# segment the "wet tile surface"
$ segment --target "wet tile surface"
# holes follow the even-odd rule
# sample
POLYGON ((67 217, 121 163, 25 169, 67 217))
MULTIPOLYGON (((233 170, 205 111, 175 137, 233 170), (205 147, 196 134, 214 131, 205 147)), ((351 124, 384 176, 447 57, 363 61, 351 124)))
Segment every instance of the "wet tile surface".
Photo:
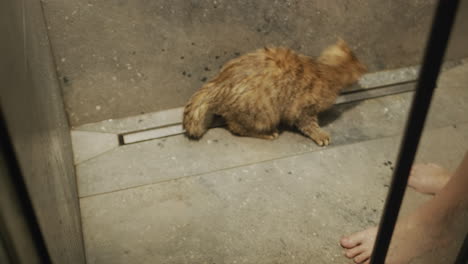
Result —
MULTIPOLYGON (((182 135, 120 147, 81 164, 77 168, 81 200, 82 219, 88 263, 335 263, 347 263, 338 244, 339 237, 378 223, 391 178, 412 94, 401 94, 366 101, 359 104, 344 105, 324 115, 321 122, 333 135, 333 145, 326 148, 317 147, 312 141, 296 133, 286 132, 274 141, 235 137, 222 128, 213 129, 200 141, 190 141, 182 135)), ((434 162, 451 169, 455 168, 468 148, 468 89, 468 67, 451 70, 442 78, 434 100, 417 158, 417 162, 434 162)), ((400 215, 406 215, 431 197, 408 189, 400 215)))
MULTIPOLYGON (((338 147, 197 176, 180 179, 81 199, 84 232, 89 263, 276 263, 343 263, 342 251, 337 242, 341 235, 356 231, 378 222, 392 172, 390 162, 394 163, 400 139, 397 136, 338 147)), ((468 146, 468 136, 452 127, 426 131, 418 159, 436 161, 446 166, 455 166, 468 146)), ((404 208, 412 208, 426 198, 409 190, 404 208)))

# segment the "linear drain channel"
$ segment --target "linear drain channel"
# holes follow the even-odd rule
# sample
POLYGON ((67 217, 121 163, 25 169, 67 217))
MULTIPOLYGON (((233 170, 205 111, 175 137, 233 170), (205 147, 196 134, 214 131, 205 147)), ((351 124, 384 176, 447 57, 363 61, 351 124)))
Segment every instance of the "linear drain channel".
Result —
MULTIPOLYGON (((415 84, 413 81, 402 85, 390 86, 379 88, 357 91, 339 96, 335 104, 341 104, 364 100, 378 97, 407 92, 414 90, 415 84)), ((143 141, 182 134, 184 133, 181 123, 177 124, 161 127, 127 133, 119 135, 119 140, 122 145, 137 143, 143 141)), ((222 126, 222 122, 218 120, 211 125, 211 128, 222 126)))

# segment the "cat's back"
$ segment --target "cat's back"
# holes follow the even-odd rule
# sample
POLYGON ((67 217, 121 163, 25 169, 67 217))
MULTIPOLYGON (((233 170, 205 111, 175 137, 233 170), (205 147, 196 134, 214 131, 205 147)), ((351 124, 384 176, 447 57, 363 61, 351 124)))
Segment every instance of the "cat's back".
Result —
POLYGON ((217 77, 208 84, 210 88, 216 90, 216 102, 220 110, 230 111, 235 108, 238 110, 247 109, 251 112, 253 107, 258 107, 264 109, 269 108, 273 111, 276 106, 288 104, 290 98, 300 90, 303 85, 297 84, 304 82, 308 66, 307 65, 311 59, 286 48, 280 47, 266 47, 250 53, 245 54, 226 63, 217 77))
POLYGON ((260 74, 275 75, 280 75, 297 70, 312 62, 310 58, 297 53, 287 48, 281 47, 264 47, 266 48, 259 49, 253 52, 245 54, 226 63, 221 70, 221 72, 242 73, 251 75, 256 73, 260 74))
POLYGON ((262 59, 270 63, 274 66, 278 68, 278 70, 286 71, 292 68, 301 67, 311 59, 298 53, 290 49, 282 47, 265 47, 265 48, 257 51, 262 59))

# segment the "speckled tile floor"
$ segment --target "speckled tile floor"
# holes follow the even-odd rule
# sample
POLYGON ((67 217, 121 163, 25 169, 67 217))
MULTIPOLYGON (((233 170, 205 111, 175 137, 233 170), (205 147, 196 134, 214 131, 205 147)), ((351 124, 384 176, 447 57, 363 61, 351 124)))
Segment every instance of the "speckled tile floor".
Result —
MULTIPOLYGON (((420 63, 436 1, 405 0, 395 1, 378 0, 368 1, 347 1, 339 5, 326 0, 251 1, 207 0, 190 1, 182 0, 137 0, 131 1, 97 0, 41 0, 45 15, 60 82, 62 86, 64 102, 71 125, 76 126, 112 118, 120 118, 168 109, 182 106, 203 83, 214 76, 221 65, 233 58, 267 45, 285 46, 310 56, 317 56, 323 48, 336 41, 337 37, 344 37, 372 72, 414 65, 420 63)), ((468 55, 467 44, 468 36, 465 32, 468 16, 460 15, 457 19, 447 57, 454 59, 468 55)), ((462 4, 460 10, 462 14, 468 14, 468 3, 462 4)))
MULTIPOLYGON (((412 94, 408 93, 369 100, 358 104, 338 106, 324 116, 325 128, 333 133, 333 144, 325 148, 320 148, 303 136, 290 132, 283 133, 278 140, 272 141, 235 137, 222 128, 212 129, 199 142, 189 141, 182 135, 114 148, 93 158, 80 162, 77 169, 83 226, 88 263, 304 263, 347 263, 338 244, 340 236, 378 223, 392 171, 388 161, 394 162, 412 94)), ((433 161, 454 168, 468 147, 468 65, 462 65, 445 72, 441 78, 418 156, 418 161, 433 161)), ((403 213, 407 213, 428 197, 409 190, 405 200, 403 213)))

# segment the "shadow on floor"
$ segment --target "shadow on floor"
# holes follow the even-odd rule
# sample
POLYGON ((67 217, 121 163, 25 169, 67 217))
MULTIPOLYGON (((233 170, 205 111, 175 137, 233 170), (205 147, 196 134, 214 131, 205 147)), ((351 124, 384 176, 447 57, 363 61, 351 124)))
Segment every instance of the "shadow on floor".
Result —
MULTIPOLYGON (((337 105, 326 111, 319 114, 319 118, 320 126, 322 127, 326 126, 331 123, 340 118, 342 114, 358 106, 362 101, 353 102, 337 105)), ((218 127, 223 127, 227 129, 225 121, 221 116, 215 115, 212 123, 211 128, 218 127)), ((282 124, 278 127, 281 134, 285 131, 302 134, 297 128, 289 126, 282 124)))
POLYGON ((335 106, 330 109, 319 114, 319 120, 320 126, 326 126, 331 123, 338 119, 343 113, 352 109, 358 106, 362 101, 356 101, 354 102, 346 103, 338 105, 335 106))

